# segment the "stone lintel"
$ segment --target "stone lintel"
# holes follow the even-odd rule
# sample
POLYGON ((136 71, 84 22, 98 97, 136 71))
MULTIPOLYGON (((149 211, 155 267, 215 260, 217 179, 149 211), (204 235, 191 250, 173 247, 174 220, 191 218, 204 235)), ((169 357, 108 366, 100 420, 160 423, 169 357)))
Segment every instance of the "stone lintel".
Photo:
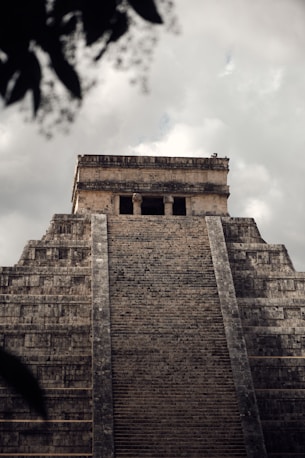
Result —
POLYGON ((220 185, 213 183, 203 183, 197 184, 178 182, 158 182, 146 183, 118 181, 100 181, 78 182, 76 186, 76 190, 87 191, 104 191, 124 193, 143 193, 154 194, 154 190, 158 195, 161 193, 176 192, 184 195, 191 194, 197 194, 208 193, 229 196, 229 187, 225 185, 220 185))

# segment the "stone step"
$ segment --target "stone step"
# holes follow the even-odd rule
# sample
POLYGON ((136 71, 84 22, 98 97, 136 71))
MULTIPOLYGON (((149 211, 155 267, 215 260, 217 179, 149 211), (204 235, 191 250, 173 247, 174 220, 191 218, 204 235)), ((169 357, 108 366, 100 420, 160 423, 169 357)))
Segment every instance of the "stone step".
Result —
POLYGON ((108 218, 109 241, 111 322, 115 437, 117 458, 128 456, 133 457, 222 456, 246 456, 229 357, 205 222, 203 218, 168 218, 166 224, 161 217, 134 217, 126 224, 113 216, 108 218), (231 422, 221 422, 226 428, 220 425, 220 411, 222 417, 231 418, 231 422))

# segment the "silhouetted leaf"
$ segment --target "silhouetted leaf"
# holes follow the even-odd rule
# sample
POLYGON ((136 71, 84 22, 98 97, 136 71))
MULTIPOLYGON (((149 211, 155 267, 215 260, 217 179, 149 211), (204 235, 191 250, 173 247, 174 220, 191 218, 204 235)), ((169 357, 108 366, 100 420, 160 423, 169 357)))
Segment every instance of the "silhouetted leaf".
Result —
POLYGON ((34 113, 35 115, 40 105, 41 95, 40 85, 41 81, 41 71, 40 64, 37 58, 33 53, 30 57, 31 64, 31 68, 30 77, 32 81, 33 102, 34 104, 34 113))
POLYGON ((29 30, 30 41, 34 40, 38 43, 48 32, 47 22, 46 1, 44 0, 35 0, 35 2, 25 2, 28 9, 29 3, 31 3, 31 8, 27 12, 27 17, 22 20, 27 21, 29 30))
POLYGON ((82 0, 54 0, 53 2, 51 11, 49 17, 50 15, 49 25, 57 30, 59 35, 67 35, 71 34, 75 31, 78 20, 78 17, 81 10, 82 0))
POLYGON ((64 21, 64 19, 61 23, 60 28, 60 33, 66 35, 68 35, 72 33, 76 30, 77 22, 77 17, 76 15, 72 15, 68 20, 64 21))
POLYGON ((62 82, 73 95, 81 100, 82 95, 80 83, 78 76, 73 67, 64 59, 63 55, 61 56, 58 54, 53 53, 53 55, 51 55, 51 59, 53 67, 57 75, 62 82))
MULTIPOLYGON (((81 85, 75 62, 79 61, 78 50, 84 36, 88 47, 100 40, 102 49, 94 60, 100 59, 106 50, 109 43, 118 41, 128 30, 130 24, 137 26, 136 21, 129 23, 131 9, 150 23, 161 24, 162 20, 159 14, 154 0, 34 0, 30 1, 20 0, 2 1, 0 19, 0 96, 4 101, 8 105, 21 100, 30 89, 33 96, 33 107, 35 115, 40 106, 45 113, 50 113, 55 105, 46 101, 52 99, 58 88, 53 80, 60 80, 75 98, 82 98, 81 85), (54 73, 51 77, 48 72, 43 72, 44 84, 41 84, 41 69, 44 65, 53 67, 54 73), (48 90, 48 77, 53 81, 52 90, 48 90), (48 59, 46 61, 39 48, 45 52, 48 59), (45 102, 41 106, 41 99, 45 102), (44 97, 40 96, 42 90, 44 97)), ((135 47, 134 54, 138 53, 138 46, 133 44, 132 31, 126 41, 126 46, 119 47, 119 53, 128 55, 129 47, 135 47)), ((132 59, 132 65, 139 65, 139 59, 132 59)), ((85 93, 92 84, 83 84, 85 93)), ((80 73, 81 77, 88 83, 86 75, 80 73)), ((146 49, 139 44, 140 51, 144 53, 146 49)), ((124 55, 117 58, 117 62, 124 60, 124 55)))
POLYGON ((36 39, 42 32, 46 23, 46 1, 44 0, 27 1, 21 0, 10 0, 5 2, 1 2, 0 29, 0 48, 10 55, 20 55, 27 50, 31 41, 36 39))
POLYGON ((163 22, 161 17, 158 12, 155 4, 153 0, 128 0, 129 3, 140 16, 144 19, 152 23, 158 24, 162 24, 163 22))
POLYGON ((128 20, 126 13, 118 12, 116 14, 116 19, 113 25, 111 34, 108 40, 108 42, 113 42, 117 41, 120 37, 126 33, 129 25, 128 20))
POLYGON ((34 114, 35 116, 40 106, 41 100, 41 91, 40 86, 33 88, 33 104, 34 114))
POLYGON ((0 376, 4 379, 6 383, 25 399, 28 403, 39 415, 45 419, 47 418, 47 413, 45 405, 45 400, 43 392, 38 382, 32 373, 22 361, 16 356, 8 352, 2 348, 0 348, 0 376))
POLYGON ((3 51, 9 54, 14 54, 19 53, 20 48, 27 49, 29 42, 29 36, 27 24, 22 21, 26 19, 26 4, 16 0, 6 2, 2 2, 1 6, 0 25, 0 46, 3 51))
POLYGON ((9 105, 14 103, 22 99, 26 93, 30 88, 30 84, 26 70, 20 72, 9 95, 6 99, 6 105, 9 105))
POLYGON ((17 69, 17 64, 16 60, 10 58, 5 62, 1 62, 0 69, 0 76, 1 74, 0 82, 0 92, 3 98, 5 97, 8 83, 16 71, 17 69))
POLYGON ((56 73, 58 77, 70 92, 76 97, 80 99, 82 96, 80 82, 77 74, 73 67, 69 63, 66 59, 63 53, 60 42, 54 34, 50 34, 45 42, 42 42, 41 44, 44 50, 49 54, 53 68, 56 73))
POLYGON ((102 57, 106 50, 109 43, 117 41, 119 38, 127 32, 129 24, 127 14, 119 11, 117 14, 116 12, 116 21, 113 25, 112 27, 112 31, 107 41, 105 46, 103 48, 95 58, 95 61, 99 60, 102 57))
POLYGON ((40 88, 41 72, 40 65, 36 56, 32 52, 28 52, 23 58, 21 62, 21 67, 19 70, 19 74, 16 79, 15 83, 10 93, 6 99, 6 105, 9 105, 18 101, 22 99, 28 90, 32 90, 33 94, 34 108, 34 113, 36 113, 39 107, 40 101, 40 88))
POLYGON ((74 13, 81 10, 83 0, 55 0, 53 4, 51 17, 59 24, 64 17, 69 14, 74 13))
POLYGON ((116 10, 116 1, 114 0, 103 1, 89 0, 83 0, 82 9, 82 15, 84 31, 86 38, 86 43, 89 47, 93 43, 102 37, 105 32, 112 29, 112 22, 115 16, 116 10))

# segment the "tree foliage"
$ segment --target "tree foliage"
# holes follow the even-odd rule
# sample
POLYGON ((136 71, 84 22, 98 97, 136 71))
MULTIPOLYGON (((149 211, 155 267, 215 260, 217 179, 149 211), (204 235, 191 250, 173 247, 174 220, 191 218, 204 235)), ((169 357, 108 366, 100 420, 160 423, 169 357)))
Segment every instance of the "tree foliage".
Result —
MULTIPOLYGON (((162 24, 163 20, 154 0, 10 0, 1 3, 0 14, 0 93, 5 105, 10 105, 23 99, 27 93, 31 93, 33 102, 33 110, 35 115, 45 102, 42 96, 43 88, 47 84, 52 93, 52 86, 60 81, 74 99, 81 100, 84 94, 84 90, 77 67, 77 45, 82 41, 86 49, 98 44, 99 50, 94 57, 95 62, 100 60, 111 43, 114 43, 127 34, 134 25, 134 18, 137 17, 152 25, 162 24), (45 66, 52 72, 54 78, 50 80, 45 76, 45 66)), ((170 9, 173 3, 169 0, 158 0, 170 9)))

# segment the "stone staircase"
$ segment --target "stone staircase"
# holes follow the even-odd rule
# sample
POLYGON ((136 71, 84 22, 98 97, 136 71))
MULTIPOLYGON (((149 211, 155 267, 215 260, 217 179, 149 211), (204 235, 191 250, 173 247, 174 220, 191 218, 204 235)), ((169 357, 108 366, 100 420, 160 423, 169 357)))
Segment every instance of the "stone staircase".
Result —
POLYGON ((247 457, 241 423, 215 278, 205 220, 200 217, 162 217, 154 216, 126 217, 122 215, 108 217, 109 268, 111 319, 115 457, 150 458, 206 457, 210 458, 247 457))
POLYGON ((39 241, 32 241, 27 244, 17 265, 0 269, 0 342, 2 347, 20 357, 39 380, 46 393, 48 416, 48 421, 43 423, 34 411, 30 410, 24 400, 1 382, 0 389, 0 416, 1 420, 0 457, 43 457, 64 456, 85 457, 92 456, 91 432, 92 424, 91 335, 91 269, 90 218, 67 215, 55 215, 45 236, 39 241))

